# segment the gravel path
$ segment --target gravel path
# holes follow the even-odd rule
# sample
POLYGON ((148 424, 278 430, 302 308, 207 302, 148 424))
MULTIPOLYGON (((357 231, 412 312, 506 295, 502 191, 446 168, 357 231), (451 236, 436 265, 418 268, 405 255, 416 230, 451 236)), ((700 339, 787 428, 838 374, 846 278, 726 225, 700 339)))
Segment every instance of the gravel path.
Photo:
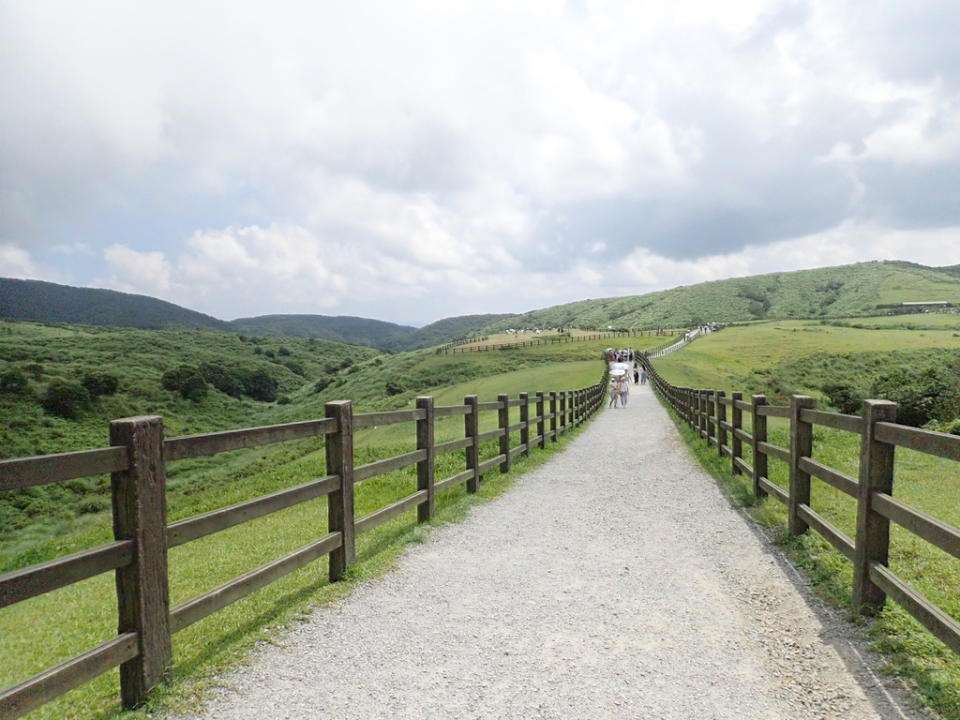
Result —
POLYGON ((856 632, 837 615, 811 599, 803 583, 688 456, 675 429, 647 387, 634 388, 629 408, 604 411, 564 452, 519 479, 513 489, 496 500, 475 508, 465 522, 434 530, 425 544, 411 547, 393 573, 362 586, 348 599, 326 608, 256 652, 250 664, 228 676, 199 717, 223 719, 322 718, 658 718, 845 719, 922 717, 896 688, 885 688, 863 661, 856 632))

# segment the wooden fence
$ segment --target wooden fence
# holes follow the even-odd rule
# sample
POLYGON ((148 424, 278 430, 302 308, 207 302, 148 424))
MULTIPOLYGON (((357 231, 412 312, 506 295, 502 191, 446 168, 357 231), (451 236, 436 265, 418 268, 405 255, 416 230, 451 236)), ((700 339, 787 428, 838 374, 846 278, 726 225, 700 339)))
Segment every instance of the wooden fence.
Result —
POLYGON ((812 527, 853 564, 853 603, 863 614, 875 614, 889 596, 956 653, 960 653, 960 625, 888 568, 890 521, 954 557, 960 558, 960 530, 896 499, 893 490, 895 450, 899 447, 960 462, 960 436, 930 431, 896 423, 897 404, 884 400, 864 400, 861 416, 819 411, 813 398, 793 394, 789 406, 769 405, 765 395, 753 395, 747 401, 739 391, 728 396, 722 390, 679 387, 667 382, 647 363, 654 390, 709 444, 716 447, 719 457, 730 457, 732 473, 751 477, 756 498, 771 496, 787 507, 789 533, 798 536, 812 527), (813 426, 822 426, 859 435, 861 448, 857 479, 813 459, 813 426), (856 537, 852 539, 811 507, 811 478, 818 479, 857 500, 856 537), (770 417, 789 419, 789 448, 769 443, 766 420, 770 417), (788 464, 789 480, 787 491, 768 479, 769 458, 788 464), (753 467, 742 459, 744 443, 752 449, 753 467), (752 421, 750 434, 742 428, 745 413, 752 421))
POLYGON ((477 394, 466 396, 462 405, 436 406, 432 397, 418 397, 415 409, 353 414, 351 401, 327 402, 323 419, 165 439, 161 416, 127 418, 111 422, 109 448, 0 461, 0 491, 24 488, 111 472, 114 542, 0 576, 0 609, 109 571, 115 571, 118 603, 118 636, 0 693, 0 719, 16 718, 119 665, 122 706, 133 707, 142 704, 149 690, 170 676, 173 634, 319 558, 329 554, 329 579, 337 582, 355 559, 355 537, 414 507, 420 523, 433 517, 436 495, 465 482, 468 493, 476 492, 485 472, 509 472, 513 459, 585 422, 603 403, 607 373, 598 384, 574 391, 522 393, 515 399, 502 394, 494 402, 479 402, 477 394), (325 436, 327 474, 304 484, 169 524, 166 515, 166 463, 314 436, 325 436), (170 608, 167 557, 169 549, 325 495, 327 499, 328 532, 303 547, 208 592, 170 608), (414 422, 417 445, 416 451, 354 467, 353 436, 357 429, 414 422), (360 519, 354 516, 354 487, 358 482, 416 464, 417 491, 360 519), (464 417, 464 437, 446 442, 434 443, 435 420, 453 416, 464 417), (435 481, 436 456, 463 450, 466 469, 448 478, 435 481), (480 413, 497 411, 498 429, 480 433, 480 413), (499 454, 481 462, 481 444, 497 439, 499 454), (510 424, 510 408, 518 407, 520 423, 510 424), (511 448, 511 438, 518 432, 520 444, 511 448))
POLYGON ((531 340, 483 345, 471 345, 467 347, 451 347, 443 346, 437 349, 436 354, 451 354, 473 352, 481 352, 575 342, 581 342, 602 339, 611 339, 623 337, 634 337, 663 335, 671 337, 682 333, 684 331, 668 330, 663 331, 651 330, 635 330, 631 331, 619 331, 601 332, 578 336, 564 335, 535 338, 531 340))

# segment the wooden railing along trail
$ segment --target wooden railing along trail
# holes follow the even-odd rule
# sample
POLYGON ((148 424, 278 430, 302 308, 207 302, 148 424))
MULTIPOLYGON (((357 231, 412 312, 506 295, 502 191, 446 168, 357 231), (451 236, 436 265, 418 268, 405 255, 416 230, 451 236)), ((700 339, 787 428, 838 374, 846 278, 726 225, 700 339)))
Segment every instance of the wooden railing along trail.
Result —
POLYGON ((436 354, 452 354, 474 352, 485 352, 557 344, 592 341, 600 339, 614 339, 626 337, 655 336, 659 335, 672 337, 681 334, 683 330, 626 330, 622 331, 606 331, 574 336, 569 334, 540 337, 535 337, 528 340, 516 340, 503 343, 482 344, 487 338, 476 338, 456 341, 437 348, 436 354))
POLYGON ((875 614, 889 596, 956 653, 960 653, 960 624, 924 597, 889 568, 890 521, 954 557, 960 559, 960 530, 898 500, 893 490, 895 453, 898 447, 960 462, 960 436, 925 430, 896 423, 897 404, 884 400, 864 400, 861 416, 816 410, 814 398, 793 394, 788 406, 769 405, 765 395, 754 395, 747 401, 739 391, 728 396, 722 390, 679 387, 666 382, 647 360, 653 388, 722 457, 730 457, 732 473, 750 476, 756 498, 770 496, 787 506, 789 532, 797 536, 813 528, 854 565, 852 601, 864 614, 875 614), (818 425, 860 435, 861 448, 857 479, 813 459, 814 427, 818 425), (852 539, 811 507, 811 478, 818 479, 857 500, 856 537, 852 539), (769 443, 766 422, 770 416, 789 420, 789 448, 769 443), (786 490, 767 479, 769 458, 788 464, 790 482, 786 490), (744 444, 752 448, 753 466, 743 460, 744 444), (752 433, 743 429, 744 414, 752 419, 752 433))
POLYGON ((302 422, 165 439, 162 418, 156 416, 128 418, 111 422, 109 448, 0 461, 0 491, 24 488, 111 472, 114 542, 0 576, 0 609, 109 571, 116 573, 118 608, 118 635, 101 645, 0 692, 0 719, 16 718, 119 665, 122 705, 133 708, 143 702, 149 690, 170 675, 173 634, 288 574, 328 554, 330 581, 339 580, 355 559, 355 537, 414 507, 420 523, 433 517, 436 494, 465 482, 468 492, 476 492, 485 472, 509 472, 512 459, 583 423, 602 405, 607 375, 596 385, 571 391, 499 396, 497 401, 480 403, 476 395, 466 396, 462 405, 436 406, 432 397, 418 397, 415 409, 354 414, 350 401, 327 402, 325 418, 302 422), (170 524, 166 515, 166 463, 314 436, 325 437, 327 475, 301 485, 170 524), (167 555, 169 549, 324 495, 327 499, 328 532, 303 547, 208 592, 171 608, 169 601, 167 555), (355 430, 406 422, 415 423, 417 450, 354 468, 353 440, 355 430), (354 484, 414 464, 417 469, 417 492, 358 519, 354 513, 354 484), (435 419, 463 415, 464 437, 446 442, 434 443, 435 419), (465 470, 447 478, 435 481, 436 456, 464 450, 465 470), (497 411, 499 428, 480 433, 480 413, 497 411), (481 462, 480 445, 497 438, 499 454, 481 462), (520 423, 509 424, 510 408, 520 408, 520 423), (519 432, 520 444, 511 448, 511 439, 519 432))

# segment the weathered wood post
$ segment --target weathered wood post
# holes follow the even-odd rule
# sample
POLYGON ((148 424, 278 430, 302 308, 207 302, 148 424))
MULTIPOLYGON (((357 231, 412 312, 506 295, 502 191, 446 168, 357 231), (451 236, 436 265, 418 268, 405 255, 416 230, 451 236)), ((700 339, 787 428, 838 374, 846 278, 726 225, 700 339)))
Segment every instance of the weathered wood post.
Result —
POLYGON ((714 437, 712 401, 710 396, 711 390, 703 390, 703 420, 705 427, 707 442, 707 446, 709 447, 711 438, 714 437))
POLYGON ((551 442, 557 442, 557 418, 558 408, 557 391, 550 391, 549 395, 550 399, 549 401, 550 413, 550 422, 551 442))
POLYGON ((523 449, 522 456, 529 456, 529 392, 522 392, 518 395, 521 402, 519 410, 519 418, 521 426, 520 433, 520 442, 523 449))
POLYGON ((545 449, 546 445, 545 418, 545 392, 539 390, 536 395, 537 434, 539 435, 539 445, 540 449, 545 449))
POLYGON ((497 399, 500 404, 498 412, 499 427, 502 431, 499 441, 499 453, 504 456, 499 468, 501 473, 506 473, 510 471, 511 464, 510 449, 509 414, 509 395, 505 394, 500 394, 497 399))
POLYGON ((337 432, 325 435, 325 441, 327 474, 340 476, 340 488, 328 495, 328 531, 341 533, 342 541, 340 547, 332 551, 329 556, 329 576, 331 583, 340 580, 346 571, 355 561, 355 528, 353 462, 353 420, 352 402, 347 400, 329 402, 325 404, 325 413, 327 418, 334 418, 337 422, 337 432))
POLYGON ((560 432, 563 433, 566 431, 567 419, 567 391, 560 391, 560 432))
POLYGON ((759 448, 760 443, 767 443, 767 417, 760 414, 759 408, 767 404, 767 397, 763 394, 755 394, 751 396, 752 416, 752 439, 753 467, 754 471, 753 482, 754 497, 758 500, 765 498, 767 494, 760 484, 760 477, 768 478, 768 457, 759 448))
POLYGON ((802 410, 815 407, 815 399, 801 395, 792 395, 790 399, 790 462, 788 516, 789 532, 794 535, 802 535, 809 527, 799 516, 799 505, 810 505, 811 479, 809 474, 800 468, 800 457, 812 457, 813 425, 802 420, 802 410))
POLYGON ((717 443, 717 455, 722 458, 724 455, 724 446, 727 445, 727 431, 724 426, 726 419, 726 405, 722 403, 725 396, 725 392, 720 390, 714 390, 717 443))
POLYGON ((738 404, 742 399, 742 392, 734 390, 731 394, 732 405, 731 406, 732 448, 731 457, 731 469, 733 474, 741 474, 742 472, 737 463, 737 459, 742 459, 742 440, 739 435, 742 430, 742 411, 738 404))
POLYGON ((710 422, 707 416, 707 390, 701 390, 699 392, 700 398, 699 407, 700 413, 700 437, 706 437, 708 446, 710 443, 710 422))
POLYGON ((418 522, 426 522, 433 517, 435 510, 435 431, 434 398, 430 396, 419 396, 416 400, 416 408, 424 411, 424 418, 416 421, 416 433, 417 449, 426 451, 426 457, 417 463, 418 490, 427 490, 427 500, 418 506, 418 522))
POLYGON ((864 400, 862 412, 863 423, 858 484, 857 507, 857 526, 854 559, 853 603, 863 614, 873 614, 884 605, 886 594, 870 580, 870 566, 874 563, 887 566, 889 550, 889 520, 872 509, 872 497, 876 493, 892 494, 894 471, 895 446, 877 441, 875 437, 875 427, 878 422, 895 422, 898 408, 896 403, 883 400, 864 400))
POLYGON ((143 704, 150 689, 170 677, 172 665, 172 647, 169 623, 169 585, 168 581, 166 479, 163 451, 164 433, 162 417, 144 416, 114 420, 110 424, 110 445, 127 447, 129 463, 127 470, 112 473, 111 478, 114 538, 118 540, 133 540, 134 546, 132 562, 115 573, 118 608, 118 634, 137 632, 138 656, 120 665, 121 700, 124 707, 133 708, 143 704))
POLYGON ((465 449, 466 469, 473 470, 473 474, 467 480, 467 493, 476 493, 479 485, 479 435, 479 400, 477 395, 466 395, 463 403, 471 409, 464 417, 465 437, 472 439, 472 443, 465 449))

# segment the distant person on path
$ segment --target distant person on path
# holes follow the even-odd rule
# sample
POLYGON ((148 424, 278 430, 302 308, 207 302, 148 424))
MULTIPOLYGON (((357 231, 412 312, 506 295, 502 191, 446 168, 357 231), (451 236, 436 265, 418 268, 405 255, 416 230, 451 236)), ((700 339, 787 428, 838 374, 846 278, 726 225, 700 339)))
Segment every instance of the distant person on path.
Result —
POLYGON ((629 383, 626 378, 626 376, 624 376, 623 380, 620 384, 620 402, 621 406, 625 408, 627 406, 629 398, 629 383))
POLYGON ((609 389, 609 399, 608 408, 616 408, 618 400, 620 396, 619 383, 619 378, 613 376, 609 389))
POLYGON ((648 377, 647 373, 647 369, 645 367, 641 367, 640 378, 640 384, 644 386, 647 382, 648 377))
POLYGON ((635 362, 633 370, 634 384, 638 384, 640 381, 640 374, 638 365, 635 362))

